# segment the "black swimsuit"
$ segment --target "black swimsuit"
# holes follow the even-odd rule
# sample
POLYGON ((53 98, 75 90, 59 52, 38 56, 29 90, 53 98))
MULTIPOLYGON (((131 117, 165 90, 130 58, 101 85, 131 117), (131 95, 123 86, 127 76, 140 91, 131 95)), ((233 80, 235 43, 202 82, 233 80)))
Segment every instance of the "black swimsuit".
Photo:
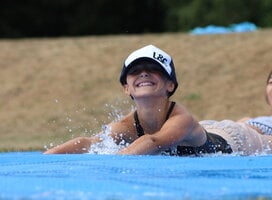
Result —
MULTIPOLYGON (((212 133, 208 133, 206 130, 207 141, 201 146, 197 147, 186 146, 182 146, 178 145, 175 149, 170 149, 165 151, 166 154, 179 156, 198 155, 203 154, 220 152, 225 153, 232 153, 232 150, 230 146, 225 139, 218 135, 212 133)), ((139 121, 137 111, 135 111, 134 114, 135 125, 138 137, 139 136, 140 137, 144 135, 144 131, 139 121)), ((165 122, 168 119, 175 105, 175 102, 171 102, 171 105, 167 113, 165 122)))

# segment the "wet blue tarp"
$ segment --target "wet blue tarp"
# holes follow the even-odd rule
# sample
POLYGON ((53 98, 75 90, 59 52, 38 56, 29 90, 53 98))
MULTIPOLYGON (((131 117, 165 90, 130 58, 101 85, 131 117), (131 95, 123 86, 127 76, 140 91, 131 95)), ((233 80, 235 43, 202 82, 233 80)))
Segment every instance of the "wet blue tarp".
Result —
POLYGON ((272 198, 272 192, 271 188, 272 182, 272 155, 241 157, 243 156, 221 156, 187 157, 153 156, 125 156, 84 154, 76 155, 44 155, 40 152, 13 152, 11 153, 0 153, 0 199, 104 199, 108 200, 113 199, 122 199, 126 200, 133 199, 149 200, 156 199, 172 200, 181 199, 239 199, 272 198))

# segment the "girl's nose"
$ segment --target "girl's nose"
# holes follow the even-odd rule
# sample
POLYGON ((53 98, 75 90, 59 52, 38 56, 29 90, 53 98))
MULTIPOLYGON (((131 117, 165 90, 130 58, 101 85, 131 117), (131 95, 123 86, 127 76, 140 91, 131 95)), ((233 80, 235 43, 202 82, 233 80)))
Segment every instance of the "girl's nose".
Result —
POLYGON ((140 77, 144 78, 145 77, 149 77, 149 73, 145 72, 147 71, 143 71, 140 73, 140 77))

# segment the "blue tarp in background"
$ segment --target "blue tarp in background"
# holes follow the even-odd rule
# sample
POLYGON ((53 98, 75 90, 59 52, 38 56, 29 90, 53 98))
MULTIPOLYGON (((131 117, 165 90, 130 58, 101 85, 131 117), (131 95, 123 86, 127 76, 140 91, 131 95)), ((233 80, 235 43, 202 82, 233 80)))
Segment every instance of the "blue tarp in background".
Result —
POLYGON ((257 26, 253 23, 249 22, 241 22, 243 23, 233 24, 229 25, 231 26, 225 27, 221 26, 209 25, 205 27, 197 27, 193 29, 190 33, 193 35, 211 34, 220 34, 233 33, 250 32, 255 31, 257 30, 257 26))

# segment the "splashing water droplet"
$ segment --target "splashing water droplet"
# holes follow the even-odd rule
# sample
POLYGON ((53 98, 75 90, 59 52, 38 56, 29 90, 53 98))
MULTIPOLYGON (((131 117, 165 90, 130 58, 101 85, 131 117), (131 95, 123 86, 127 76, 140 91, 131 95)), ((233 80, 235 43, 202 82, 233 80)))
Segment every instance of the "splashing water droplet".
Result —
POLYGON ((113 138, 110 136, 111 130, 112 129, 108 126, 104 125, 103 127, 102 125, 102 130, 103 130, 101 134, 99 135, 102 141, 103 142, 97 143, 95 144, 90 147, 89 152, 91 154, 115 154, 121 149, 124 147, 124 142, 122 142, 118 145, 114 142, 113 138))

